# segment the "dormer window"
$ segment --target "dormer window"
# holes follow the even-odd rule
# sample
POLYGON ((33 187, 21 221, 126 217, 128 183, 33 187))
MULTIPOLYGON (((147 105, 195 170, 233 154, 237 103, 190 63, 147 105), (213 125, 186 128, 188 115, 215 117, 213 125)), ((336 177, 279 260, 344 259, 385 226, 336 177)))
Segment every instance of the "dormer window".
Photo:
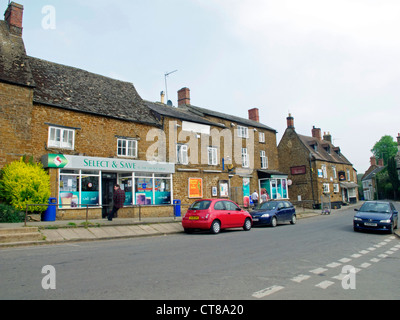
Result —
POLYGON ((314 143, 309 146, 316 152, 318 152, 318 144, 316 143, 314 143))

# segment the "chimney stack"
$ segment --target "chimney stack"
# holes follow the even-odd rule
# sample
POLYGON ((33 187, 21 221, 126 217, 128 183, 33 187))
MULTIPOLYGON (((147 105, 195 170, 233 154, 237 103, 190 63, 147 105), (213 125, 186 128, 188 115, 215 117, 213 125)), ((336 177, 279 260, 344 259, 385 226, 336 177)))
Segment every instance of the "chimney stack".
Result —
POLYGON ((400 149, 400 133, 399 133, 397 138, 397 142, 400 149))
POLYGON ((376 166, 377 165, 376 158, 376 156, 375 158, 374 156, 370 158, 371 166, 376 166))
POLYGON ((190 97, 190 89, 188 88, 182 88, 182 89, 178 91, 178 107, 184 105, 190 105, 191 100, 190 97))
POLYGON ((324 134, 323 140, 324 140, 332 144, 332 137, 329 131, 327 135, 326 131, 324 134))
POLYGON ((249 113, 249 120, 255 121, 256 122, 260 122, 259 114, 259 110, 258 108, 254 108, 248 111, 249 113))
POLYGON ((321 129, 320 128, 316 128, 315 125, 312 130, 312 136, 313 138, 317 138, 318 140, 322 140, 321 131, 321 129))
POLYGON ((290 113, 289 114, 289 115, 287 119, 287 128, 293 129, 295 128, 294 125, 294 119, 290 113))
POLYGON ((24 7, 21 5, 14 2, 11 2, 8 6, 8 7, 5 13, 5 22, 6 22, 9 29, 10 33, 16 36, 22 37, 22 33, 23 29, 22 25, 23 21, 23 13, 24 7))
POLYGON ((378 166, 383 167, 384 167, 384 159, 379 159, 378 162, 378 166))

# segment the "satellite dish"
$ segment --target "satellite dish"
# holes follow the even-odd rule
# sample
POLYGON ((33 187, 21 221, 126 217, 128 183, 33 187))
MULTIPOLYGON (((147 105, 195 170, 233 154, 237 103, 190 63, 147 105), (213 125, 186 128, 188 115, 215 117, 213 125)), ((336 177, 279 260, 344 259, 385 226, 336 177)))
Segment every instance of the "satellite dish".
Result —
POLYGON ((168 100, 167 103, 168 106, 172 107, 173 105, 172 101, 170 100, 168 100))

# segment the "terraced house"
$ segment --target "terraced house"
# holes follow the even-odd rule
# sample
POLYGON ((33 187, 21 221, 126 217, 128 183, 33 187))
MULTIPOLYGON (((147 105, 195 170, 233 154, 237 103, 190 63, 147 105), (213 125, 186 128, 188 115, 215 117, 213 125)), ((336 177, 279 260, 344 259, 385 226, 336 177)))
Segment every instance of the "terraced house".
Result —
POLYGON ((178 199, 187 205, 197 198, 216 197, 229 197, 241 204, 248 204, 248 197, 253 190, 268 192, 271 198, 288 198, 287 175, 280 174, 275 130, 259 122, 258 109, 249 110, 250 120, 193 106, 190 102, 190 90, 183 88, 178 94, 178 108, 143 100, 132 84, 112 79, 83 70, 27 56, 22 36, 23 6, 11 2, 6 11, 5 20, 0 22, 0 168, 24 155, 33 156, 36 161, 41 161, 50 175, 52 197, 58 199, 59 206, 57 212, 57 219, 75 219, 85 217, 89 205, 89 218, 99 218, 111 204, 113 185, 117 182, 127 194, 125 206, 119 213, 120 217, 138 216, 137 207, 140 206, 142 215, 160 216, 171 215, 173 200, 178 199))
POLYGON ((342 154, 340 148, 332 145, 332 137, 330 133, 326 133, 322 137, 322 132, 320 128, 313 127, 311 136, 300 135, 295 131, 294 118, 290 114, 287 120, 287 128, 278 146, 280 165, 280 170, 289 173, 290 192, 292 201, 301 203, 307 207, 321 208, 321 204, 326 202, 331 204, 332 208, 339 208, 344 204, 358 202, 358 194, 357 173, 350 161, 342 154))

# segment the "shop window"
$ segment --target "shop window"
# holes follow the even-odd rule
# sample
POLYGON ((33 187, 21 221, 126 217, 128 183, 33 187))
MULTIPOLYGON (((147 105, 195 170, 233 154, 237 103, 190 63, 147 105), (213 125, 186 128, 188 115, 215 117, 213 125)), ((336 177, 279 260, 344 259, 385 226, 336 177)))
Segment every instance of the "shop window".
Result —
POLYGON ((135 197, 135 201, 137 205, 152 205, 153 203, 153 181, 152 177, 138 177, 136 178, 135 179, 135 191, 136 189, 135 197))
POLYGON ((65 170, 61 170, 60 174, 59 189, 59 200, 60 208, 66 209, 82 207, 87 206, 85 205, 94 206, 99 205, 100 201, 100 194, 99 190, 100 180, 99 172, 88 172, 77 170, 78 171, 65 170))
POLYGON ((55 127, 50 127, 49 129, 48 146, 50 148, 58 148, 63 149, 74 150, 74 148, 75 130, 63 128, 55 127))

